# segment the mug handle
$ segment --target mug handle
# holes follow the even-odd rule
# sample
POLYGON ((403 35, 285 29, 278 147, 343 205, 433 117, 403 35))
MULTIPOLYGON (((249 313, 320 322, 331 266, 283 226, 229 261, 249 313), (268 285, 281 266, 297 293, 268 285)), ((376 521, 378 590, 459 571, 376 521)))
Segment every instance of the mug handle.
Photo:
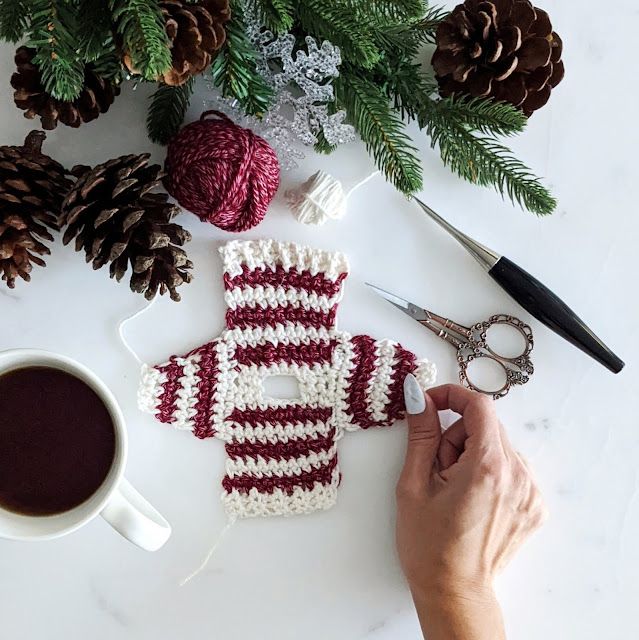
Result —
POLYGON ((142 549, 149 551, 157 551, 165 544, 171 534, 171 525, 142 496, 124 477, 101 513, 102 517, 119 533, 128 540, 142 549))

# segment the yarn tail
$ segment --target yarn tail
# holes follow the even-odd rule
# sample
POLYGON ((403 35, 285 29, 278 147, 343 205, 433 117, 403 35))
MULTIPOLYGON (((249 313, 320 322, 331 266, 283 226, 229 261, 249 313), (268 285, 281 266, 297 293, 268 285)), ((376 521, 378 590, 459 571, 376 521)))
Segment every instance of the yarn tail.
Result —
POLYGON ((117 326, 117 332, 120 342, 141 367, 144 364, 134 349, 130 345, 125 336, 124 332, 126 325, 146 312, 153 306, 157 297, 156 295, 148 304, 131 315, 121 320, 117 326))
POLYGON ((203 561, 198 568, 180 582, 178 586, 183 587, 194 578, 200 574, 207 566, 216 551, 222 542, 228 532, 235 523, 237 519, 235 516, 231 516, 229 520, 218 536, 211 548, 209 550, 203 561))

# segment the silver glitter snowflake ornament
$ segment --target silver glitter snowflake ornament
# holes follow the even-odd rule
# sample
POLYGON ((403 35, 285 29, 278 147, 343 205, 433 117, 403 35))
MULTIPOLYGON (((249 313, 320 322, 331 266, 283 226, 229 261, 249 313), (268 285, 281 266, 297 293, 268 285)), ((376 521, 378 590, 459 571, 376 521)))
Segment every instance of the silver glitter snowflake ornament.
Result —
POLYGON ((295 142, 310 146, 316 144, 321 134, 330 145, 344 144, 355 139, 355 132, 352 126, 344 123, 346 113, 342 110, 333 113, 334 97, 332 79, 338 76, 341 59, 339 48, 325 40, 319 47, 314 37, 305 37, 306 50, 302 47, 296 49, 296 40, 292 33, 277 37, 262 26, 257 15, 248 4, 246 8, 247 35, 258 52, 257 70, 275 91, 275 99, 273 105, 261 119, 243 114, 236 101, 219 96, 206 104, 225 112, 241 125, 250 128, 267 140, 276 151, 284 169, 296 167, 296 160, 305 157, 295 142))

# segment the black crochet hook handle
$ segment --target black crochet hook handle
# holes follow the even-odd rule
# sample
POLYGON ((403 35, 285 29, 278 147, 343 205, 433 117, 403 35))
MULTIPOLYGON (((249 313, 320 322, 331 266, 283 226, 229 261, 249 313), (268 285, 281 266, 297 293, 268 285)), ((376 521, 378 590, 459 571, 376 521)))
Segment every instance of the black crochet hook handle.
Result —
POLYGON ((608 348, 576 314, 555 294, 530 274, 502 255, 488 272, 496 282, 532 315, 556 333, 593 358, 614 373, 619 373, 623 368, 625 363, 608 348))

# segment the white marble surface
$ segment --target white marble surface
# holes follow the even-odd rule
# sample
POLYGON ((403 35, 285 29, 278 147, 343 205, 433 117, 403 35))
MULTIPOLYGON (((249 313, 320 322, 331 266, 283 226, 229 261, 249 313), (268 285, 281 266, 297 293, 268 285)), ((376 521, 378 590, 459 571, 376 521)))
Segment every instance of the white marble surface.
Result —
MULTIPOLYGON (((533 117, 527 133, 514 142, 518 154, 548 179, 561 203, 555 216, 542 220, 513 208, 493 193, 457 181, 417 133, 425 168, 424 199, 467 232, 525 266, 564 297, 629 364, 615 377, 526 316, 457 245, 378 177, 353 195, 347 219, 319 230, 298 225, 279 199, 262 225, 244 236, 283 238, 346 251, 353 271, 340 312, 340 325, 347 330, 395 338, 439 363, 441 381, 455 380, 453 351, 365 291, 365 279, 384 285, 464 323, 498 312, 512 312, 531 322, 536 333, 535 376, 530 384, 499 403, 499 412, 514 443, 532 462, 552 513, 549 523, 523 550, 498 583, 511 640, 548 638, 621 640, 638 636, 636 605, 639 598, 639 529, 637 387, 639 382, 635 244, 639 240, 636 105, 639 93, 631 72, 639 10, 626 0, 603 6, 589 0, 578 5, 550 0, 544 2, 565 42, 567 77, 546 108, 533 117)), ((113 388, 130 425, 129 479, 173 522, 174 536, 161 552, 147 555, 128 544, 99 520, 65 539, 39 544, 0 542, 0 635, 16 640, 135 639, 305 640, 406 639, 419 637, 417 621, 397 563, 393 540, 393 492, 404 449, 405 427, 349 434, 339 445, 344 477, 338 506, 329 512, 306 517, 241 522, 229 533, 203 574, 182 589, 177 583, 196 566, 225 523, 218 496, 224 456, 220 442, 202 441, 158 425, 135 409, 137 365, 117 342, 115 324, 145 302, 84 264, 83 258, 57 243, 47 269, 34 272, 33 282, 10 293, 0 287, 0 348, 35 347, 63 352, 88 364, 113 388)), ((145 361, 153 362, 195 346, 218 333, 224 324, 217 245, 229 236, 185 213, 180 220, 195 234, 191 246, 197 277, 179 305, 163 300, 129 326, 129 338, 145 361)), ((123 153, 151 150, 159 161, 163 151, 148 144, 144 130, 144 91, 127 91, 107 115, 77 131, 62 127, 49 135, 46 149, 65 163, 94 163, 123 153)), ((309 157, 298 171, 285 177, 288 184, 324 165, 349 186, 369 171, 368 159, 357 144, 326 161, 309 157)), ((19 144, 30 126, 13 107, 7 80, 12 67, 10 47, 0 46, 0 142, 19 144)))

